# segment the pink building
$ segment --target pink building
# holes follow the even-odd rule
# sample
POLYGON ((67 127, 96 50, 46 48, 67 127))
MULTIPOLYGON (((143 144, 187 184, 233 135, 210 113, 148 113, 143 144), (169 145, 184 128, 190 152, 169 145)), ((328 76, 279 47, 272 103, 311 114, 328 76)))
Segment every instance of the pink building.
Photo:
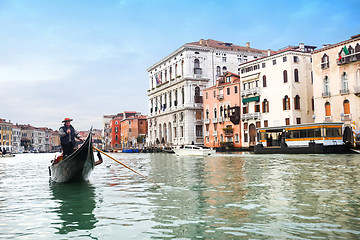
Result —
POLYGON ((215 86, 208 88, 204 90, 204 122, 205 126, 204 131, 204 145, 210 147, 214 147, 218 148, 223 147, 232 149, 233 148, 238 148, 242 147, 241 144, 240 113, 241 102, 240 87, 240 79, 239 75, 229 72, 227 72, 218 78, 215 86))

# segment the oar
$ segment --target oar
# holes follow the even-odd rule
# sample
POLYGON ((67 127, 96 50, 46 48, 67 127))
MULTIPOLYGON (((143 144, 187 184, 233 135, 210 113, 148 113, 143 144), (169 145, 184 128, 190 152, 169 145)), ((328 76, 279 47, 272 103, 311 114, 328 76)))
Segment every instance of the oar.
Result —
POLYGON ((160 187, 160 186, 149 179, 136 171, 129 167, 127 165, 112 157, 99 149, 95 147, 92 147, 96 150, 100 152, 106 156, 117 162, 123 166, 127 168, 132 171, 141 176, 147 180, 153 183, 159 187, 160 187))

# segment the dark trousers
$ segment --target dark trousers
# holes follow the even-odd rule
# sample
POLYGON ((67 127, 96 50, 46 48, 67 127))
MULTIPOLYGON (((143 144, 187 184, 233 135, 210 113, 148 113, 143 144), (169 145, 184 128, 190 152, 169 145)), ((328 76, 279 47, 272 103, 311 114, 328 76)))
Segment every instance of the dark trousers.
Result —
POLYGON ((63 150, 63 156, 66 157, 64 156, 69 156, 70 154, 74 152, 74 146, 72 142, 67 143, 69 144, 63 144, 61 145, 63 150))

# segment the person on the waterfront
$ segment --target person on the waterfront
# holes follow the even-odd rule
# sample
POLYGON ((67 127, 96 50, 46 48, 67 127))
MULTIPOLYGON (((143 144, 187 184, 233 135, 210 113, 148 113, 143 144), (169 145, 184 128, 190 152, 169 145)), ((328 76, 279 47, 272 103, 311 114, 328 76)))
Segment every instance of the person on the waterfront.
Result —
POLYGON ((61 146, 63 150, 63 156, 64 158, 72 153, 73 153, 75 144, 75 138, 76 138, 83 142, 79 134, 70 123, 73 119, 67 118, 66 118, 62 121, 64 124, 64 126, 60 127, 59 130, 59 134, 60 138, 61 146))

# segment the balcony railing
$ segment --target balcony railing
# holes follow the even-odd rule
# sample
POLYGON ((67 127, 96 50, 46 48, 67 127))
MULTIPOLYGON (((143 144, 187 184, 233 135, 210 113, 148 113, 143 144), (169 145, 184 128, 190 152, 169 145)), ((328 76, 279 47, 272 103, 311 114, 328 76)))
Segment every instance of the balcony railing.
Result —
POLYGON ((340 92, 341 95, 345 94, 349 94, 349 89, 341 89, 340 92))
POLYGON ((194 99, 195 103, 203 103, 203 97, 201 96, 194 96, 194 99))
POLYGON ((210 124, 210 119, 204 119, 204 124, 210 124))
POLYGON ((213 136, 217 136, 217 131, 213 131, 213 136))
POLYGON ((324 121, 325 122, 332 122, 332 116, 325 116, 324 121))
POLYGON ((218 94, 217 97, 218 100, 223 100, 224 98, 224 94, 218 94))
POLYGON ((259 119, 261 115, 261 113, 257 112, 254 113, 242 114, 241 118, 244 122, 245 121, 252 119, 259 119))
POLYGON ((346 55, 339 60, 338 58, 337 63, 339 65, 348 64, 348 63, 360 61, 360 54, 359 52, 355 52, 357 53, 354 53, 346 55))
POLYGON ((210 133, 209 135, 209 131, 205 131, 204 135, 205 137, 209 137, 210 133))
POLYGON ((224 131, 224 135, 227 137, 233 136, 234 129, 232 128, 225 128, 223 129, 224 131))
POLYGON ((224 120, 224 118, 223 117, 219 117, 217 118, 218 122, 218 123, 222 123, 224 120))
POLYGON ((217 118, 213 118, 212 121, 212 123, 217 123, 217 118))
POLYGON ((331 93, 330 95, 330 92, 323 92, 322 95, 322 97, 330 97, 331 93))
POLYGON ((341 121, 351 121, 352 119, 352 118, 351 114, 344 114, 342 115, 341 116, 341 121))
POLYGON ((321 69, 324 69, 329 68, 329 62, 322 62, 321 65, 321 69))
POLYGON ((241 91, 241 95, 242 97, 250 95, 255 95, 259 94, 260 90, 259 87, 255 87, 257 88, 253 88, 244 90, 241 91))

